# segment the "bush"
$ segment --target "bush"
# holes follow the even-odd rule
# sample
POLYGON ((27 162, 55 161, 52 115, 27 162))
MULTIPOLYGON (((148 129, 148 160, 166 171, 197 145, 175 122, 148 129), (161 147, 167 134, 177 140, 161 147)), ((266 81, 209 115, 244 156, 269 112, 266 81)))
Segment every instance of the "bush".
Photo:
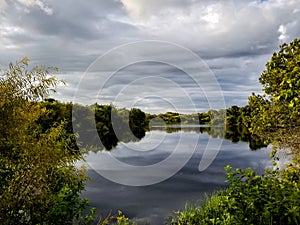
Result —
POLYGON ((2 225, 19 224, 71 224, 75 221, 79 224, 85 224, 90 222, 92 213, 83 219, 82 212, 87 204, 86 200, 80 198, 80 193, 84 188, 86 177, 85 170, 76 168, 75 162, 82 158, 82 154, 71 147, 73 142, 71 136, 67 135, 64 123, 57 123, 45 130, 37 123, 38 119, 48 113, 47 109, 40 105, 39 101, 46 97, 51 88, 55 88, 59 81, 53 76, 48 76, 52 68, 38 67, 28 70, 28 59, 24 57, 22 61, 9 65, 9 69, 0 74, 0 197, 0 220, 2 225))
POLYGON ((235 224, 259 224, 263 225, 278 224, 300 224, 300 182, 299 184, 300 169, 294 166, 288 168, 281 172, 277 169, 273 170, 269 170, 263 175, 257 175, 253 170, 249 168, 245 170, 237 169, 234 171, 228 165, 225 169, 227 172, 227 180, 230 184, 227 189, 218 192, 207 199, 203 206, 195 207, 187 207, 182 211, 176 212, 176 217, 170 217, 167 224, 176 225, 210 224, 213 225, 220 224, 224 225, 235 224))

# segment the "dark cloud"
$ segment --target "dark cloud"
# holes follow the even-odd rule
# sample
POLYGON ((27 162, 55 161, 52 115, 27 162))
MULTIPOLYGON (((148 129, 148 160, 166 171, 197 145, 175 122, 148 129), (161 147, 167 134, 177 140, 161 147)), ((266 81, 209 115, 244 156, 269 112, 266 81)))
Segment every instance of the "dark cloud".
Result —
MULTIPOLYGON (((284 42, 289 42, 300 35, 299 19, 300 15, 300 0, 236 1, 208 0, 204 1, 186 0, 147 1, 143 0, 93 0, 89 1, 73 0, 56 1, 52 0, 0 0, 0 64, 5 68, 10 61, 14 62, 22 57, 27 56, 32 59, 33 64, 51 65, 60 67, 61 71, 60 77, 64 78, 69 85, 64 88, 59 88, 59 92, 56 96, 64 101, 72 100, 76 91, 81 92, 77 99, 84 103, 91 103, 88 101, 98 96, 102 73, 91 75, 79 91, 77 86, 85 71, 98 57, 117 46, 131 42, 149 39, 155 39, 178 44, 186 47, 196 54, 208 65, 211 72, 216 78, 222 88, 227 107, 232 104, 241 105, 246 104, 248 95, 261 90, 258 78, 274 51, 278 50, 279 45, 284 42)), ((162 82, 145 84, 138 81, 141 77, 160 76, 178 85, 188 93, 199 109, 205 109, 207 104, 206 94, 214 95, 214 91, 209 83, 205 83, 207 87, 204 93, 197 89, 191 79, 175 65, 166 65, 162 62, 156 63, 149 62, 126 66, 117 71, 115 78, 108 82, 100 100, 104 102, 112 102, 117 94, 131 82, 132 90, 117 103, 125 107, 130 106, 133 100, 146 109, 165 110, 162 101, 151 97, 145 98, 151 93, 168 97, 183 109, 186 105, 184 98, 180 98, 179 92, 173 87, 164 86, 162 82), (138 99, 145 97, 143 101, 138 99)), ((182 63, 193 66, 193 62, 181 54, 163 48, 157 49, 146 48, 142 51, 131 49, 130 53, 123 52, 97 70, 114 73, 110 68, 128 58, 132 57, 136 54, 147 55, 155 54, 169 59, 175 64, 182 63)))
MULTIPOLYGON (((25 55, 44 64, 54 64, 62 68, 63 71, 78 69, 82 70, 103 51, 102 45, 113 47, 115 43, 122 43, 122 38, 129 40, 137 32, 136 28, 122 19, 125 15, 121 4, 117 1, 74 1, 67 0, 63 1, 48 1, 47 4, 54 12, 49 15, 39 8, 35 7, 27 8, 17 1, 7 1, 6 8, 2 11, 0 23, 2 28, 6 28, 7 32, 0 33, 0 37, 8 43, 4 48, 11 44, 15 45, 11 49, 9 55, 13 54, 16 59, 25 55), (97 52, 93 52, 96 48, 97 52), (88 63, 82 63, 84 61, 88 63)), ((2 64, 7 64, 7 60, 3 57, 2 64)))

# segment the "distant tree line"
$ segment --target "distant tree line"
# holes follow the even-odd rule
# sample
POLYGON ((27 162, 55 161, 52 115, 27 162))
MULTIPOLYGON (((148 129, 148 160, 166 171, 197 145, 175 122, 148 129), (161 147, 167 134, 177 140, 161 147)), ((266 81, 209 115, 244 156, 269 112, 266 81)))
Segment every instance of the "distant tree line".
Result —
POLYGON ((54 99, 49 98, 39 103, 41 107, 46 109, 48 112, 38 119, 37 123, 42 127, 43 131, 46 131, 55 124, 64 122, 64 129, 73 139, 72 147, 78 149, 78 145, 85 148, 86 146, 109 150, 116 146, 119 141, 127 142, 132 141, 136 141, 144 137, 147 129, 146 114, 139 109, 133 107, 131 110, 123 109, 118 109, 111 105, 100 105, 96 103, 89 106, 85 106, 78 104, 60 102, 54 99), (75 126, 75 134, 79 136, 74 138, 74 130, 73 126, 75 126), (96 130, 97 135, 93 135, 95 134, 94 130, 96 130))
POLYGON ((83 148, 87 147, 100 150, 103 149, 110 150, 117 146, 119 141, 126 142, 139 140, 145 136, 145 132, 155 129, 155 127, 166 126, 166 132, 172 132, 184 129, 179 127, 167 127, 170 125, 205 125, 204 127, 194 128, 197 132, 202 133, 204 132, 216 138, 218 137, 228 139, 235 143, 240 141, 249 142, 250 149, 255 150, 267 146, 270 142, 251 132, 251 111, 249 105, 243 107, 233 106, 225 110, 211 110, 205 112, 190 114, 181 114, 174 112, 169 112, 158 114, 148 114, 137 108, 133 108, 129 110, 124 108, 120 109, 112 105, 100 105, 96 103, 89 106, 85 106, 78 104, 60 102, 54 99, 49 98, 39 102, 40 106, 46 109, 47 113, 41 116, 37 122, 42 128, 44 132, 51 128, 55 124, 64 122, 64 129, 71 139, 73 149, 79 149, 78 145, 83 148), (209 126, 219 125, 220 117, 226 114, 225 126, 212 130, 209 126), (73 126, 76 128, 75 133, 78 137, 75 138, 73 126))

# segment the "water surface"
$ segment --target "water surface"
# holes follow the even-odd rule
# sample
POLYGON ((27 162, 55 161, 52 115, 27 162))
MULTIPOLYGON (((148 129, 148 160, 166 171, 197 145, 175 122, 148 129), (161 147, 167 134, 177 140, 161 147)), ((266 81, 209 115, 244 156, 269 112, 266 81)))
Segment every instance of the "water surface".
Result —
MULTIPOLYGON (((109 214, 110 212, 115 213, 119 210, 123 211, 127 216, 134 219, 141 224, 163 224, 167 217, 174 211, 182 209, 186 203, 192 204, 201 202, 206 194, 210 193, 219 189, 226 187, 224 168, 227 165, 243 168, 251 167, 256 171, 260 173, 270 164, 269 154, 270 148, 263 148, 259 150, 253 151, 249 148, 249 143, 243 142, 233 143, 228 140, 223 140, 220 150, 213 162, 205 171, 201 172, 198 171, 199 164, 210 137, 208 134, 197 132, 196 128, 191 129, 175 130, 178 132, 167 132, 159 129, 148 132, 144 138, 138 142, 120 143, 110 152, 105 151, 91 152, 87 155, 88 174, 93 180, 88 182, 83 196, 89 198, 91 205, 97 208, 105 215, 109 214), (107 168, 114 169, 109 165, 105 165, 105 162, 99 165, 100 159, 106 154, 111 154, 117 159, 127 164, 137 166, 146 166, 161 162, 173 153, 174 149, 179 146, 181 149, 180 153, 176 155, 175 162, 180 164, 186 151, 187 155, 191 150, 194 151, 190 160, 173 176, 159 183, 148 186, 133 187, 119 184, 108 180, 99 174, 99 169, 107 168)), ((126 180, 130 183, 132 176, 128 175, 127 171, 113 171, 118 173, 121 178, 126 180)), ((146 173, 139 179, 151 179, 162 174, 156 174, 146 173)), ((220 141, 219 137, 211 140, 214 141, 220 141)), ((165 165, 172 167, 173 165, 165 165)))

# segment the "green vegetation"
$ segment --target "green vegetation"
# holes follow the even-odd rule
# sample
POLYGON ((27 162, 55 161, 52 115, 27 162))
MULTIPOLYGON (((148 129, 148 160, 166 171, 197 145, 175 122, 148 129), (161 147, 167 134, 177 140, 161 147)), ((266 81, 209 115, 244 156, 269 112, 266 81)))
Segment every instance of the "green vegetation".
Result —
POLYGON ((84 168, 79 169, 75 168, 75 162, 81 158, 81 153, 70 147, 72 137, 67 134, 64 122, 56 123, 44 129, 37 121, 48 113, 47 109, 37 102, 49 94, 49 88, 54 88, 60 82, 54 77, 49 75, 53 68, 38 67, 28 70, 28 58, 14 64, 9 64, 9 70, 0 75, 0 94, 1 98, 0 117, 0 216, 1 224, 69 224, 75 221, 82 224, 89 223, 92 212, 84 219, 81 212, 87 204, 87 200, 79 198, 79 194, 84 188, 84 183, 86 179, 84 168))
POLYGON ((197 113, 189 114, 182 114, 175 112, 169 112, 158 114, 147 114, 147 120, 149 121, 153 119, 154 119, 154 123, 151 125, 162 125, 162 123, 169 125, 181 124, 186 125, 212 125, 217 126, 223 124, 218 124, 223 120, 221 116, 225 114, 227 110, 222 110, 216 111, 218 110, 210 110, 206 112, 197 113))
POLYGON ((133 141, 137 141, 144 137, 147 129, 146 114, 139 109, 134 108, 130 110, 124 109, 118 109, 111 105, 100 105, 96 103, 90 106, 85 106, 77 104, 73 105, 72 103, 61 103, 53 99, 47 99, 39 104, 46 107, 48 113, 37 122, 45 129, 56 123, 63 121, 65 125, 64 128, 68 134, 74 137, 74 132, 78 135, 77 139, 73 138, 73 147, 77 148, 76 143, 80 143, 82 148, 88 146, 98 150, 103 149, 110 150, 114 148, 119 141, 126 142, 133 141), (93 132, 96 128, 97 132, 93 132), (75 130, 72 129, 74 125, 75 130))
POLYGON ((253 170, 249 168, 245 170, 237 169, 234 172, 229 165, 226 169, 227 175, 227 180, 230 184, 228 188, 219 192, 207 199, 203 206, 187 207, 181 212, 177 212, 177 218, 170 218, 168 223, 173 225, 178 224, 182 225, 187 224, 237 224, 299 224, 300 220, 299 214, 300 210, 300 184, 298 179, 300 170, 295 171, 286 170, 283 174, 276 170, 269 170, 263 175, 257 175, 253 170))
POLYGON ((300 135, 299 136, 300 116, 300 39, 296 39, 289 45, 283 44, 278 53, 274 53, 270 61, 266 64, 267 69, 262 74, 259 80, 263 86, 264 96, 253 94, 249 98, 249 104, 241 108, 234 106, 227 110, 227 126, 238 130, 244 127, 253 135, 257 136, 258 140, 265 144, 272 143, 273 147, 274 169, 268 170, 262 175, 258 175, 250 168, 245 170, 237 169, 233 171, 231 167, 226 166, 228 188, 220 191, 208 198, 202 206, 195 206, 187 207, 182 211, 177 212, 175 216, 169 218, 168 224, 175 225, 214 224, 300 224, 300 149, 299 145, 300 135), (276 152, 279 151, 286 151, 289 150, 293 153, 293 160, 282 170, 278 170, 276 152))
POLYGON ((98 225, 108 225, 112 224, 121 225, 136 225, 138 224, 134 221, 130 221, 130 219, 128 218, 119 210, 117 214, 115 215, 109 216, 106 218, 98 222, 98 225))
POLYGON ((211 120, 211 111, 207 111, 209 112, 189 114, 181 114, 174 112, 169 112, 158 114, 159 115, 153 114, 147 114, 146 121, 154 120, 152 124, 153 125, 162 125, 162 123, 167 124, 165 125, 184 124, 189 124, 193 125, 198 124, 209 125, 211 120))

